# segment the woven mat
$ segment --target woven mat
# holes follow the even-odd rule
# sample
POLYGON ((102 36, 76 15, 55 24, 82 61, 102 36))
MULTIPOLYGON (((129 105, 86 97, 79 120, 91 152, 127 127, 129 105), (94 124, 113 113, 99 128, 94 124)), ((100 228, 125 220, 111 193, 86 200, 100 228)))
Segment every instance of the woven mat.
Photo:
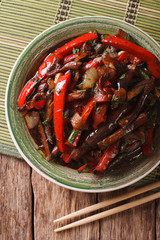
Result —
MULTIPOLYGON (((5 102, 5 91, 9 75, 14 63, 21 52, 32 39, 47 28, 62 21, 76 17, 85 16, 91 16, 100 15, 117 18, 128 22, 140 28, 153 37, 156 41, 160 43, 160 0, 81 0, 16 0, 3 0, 0 3, 0 73, 0 152, 6 154, 20 158, 19 154, 13 143, 8 130, 5 117, 5 110, 4 106, 5 102)), ((160 177, 160 167, 158 167, 147 177, 147 181, 153 181, 160 177)))

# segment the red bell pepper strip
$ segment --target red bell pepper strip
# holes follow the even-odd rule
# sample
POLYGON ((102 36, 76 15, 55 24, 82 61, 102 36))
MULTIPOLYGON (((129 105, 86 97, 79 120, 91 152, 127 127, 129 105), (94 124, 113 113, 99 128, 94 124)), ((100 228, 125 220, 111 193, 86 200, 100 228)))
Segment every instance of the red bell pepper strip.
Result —
POLYGON ((80 51, 79 53, 75 53, 68 55, 63 59, 63 63, 65 64, 72 61, 72 60, 76 58, 80 55, 80 51))
POLYGON ((80 168, 77 169, 78 173, 80 173, 85 169, 87 168, 87 164, 82 165, 80 168))
POLYGON ((61 47, 57 50, 55 52, 59 54, 59 53, 63 55, 64 56, 68 54, 72 51, 73 47, 77 48, 81 47, 84 42, 93 40, 98 38, 98 36, 96 32, 94 31, 90 33, 86 33, 72 40, 61 47))
POLYGON ((114 143, 109 146, 108 147, 102 156, 100 160, 95 169, 95 171, 102 171, 106 170, 109 164, 117 155, 119 151, 119 141, 118 141, 114 143))
POLYGON ((49 70, 53 63, 55 58, 56 57, 60 59, 63 59, 63 55, 61 54, 57 54, 56 52, 54 53, 49 55, 44 61, 41 65, 38 70, 38 77, 41 78, 45 77, 46 74, 48 70, 49 70))
POLYGON ((95 96, 93 96, 93 97, 87 104, 84 108, 81 115, 82 119, 79 121, 82 121, 76 124, 80 126, 83 125, 81 126, 85 125, 86 122, 92 110, 96 105, 97 102, 109 102, 111 99, 112 95, 110 93, 109 95, 105 94, 104 95, 100 93, 99 93, 95 96))
POLYGON ((23 106, 26 102, 26 98, 31 94, 34 89, 34 87, 36 83, 36 82, 34 78, 30 80, 26 83, 26 84, 22 90, 20 95, 18 99, 18 106, 19 108, 23 107, 23 106))
POLYGON ((143 153, 143 154, 149 156, 147 155, 152 155, 153 154, 152 145, 153 139, 152 141, 153 135, 153 130, 151 129, 150 128, 147 132, 147 139, 145 143, 144 143, 142 147, 143 153))
POLYGON ((102 57, 98 57, 100 58, 96 58, 92 60, 85 64, 84 68, 83 66, 83 71, 85 71, 91 68, 92 67, 96 67, 97 65, 98 64, 102 62, 102 57))
POLYGON ((160 62, 156 56, 147 50, 125 39, 116 36, 113 36, 100 40, 107 45, 113 46, 118 48, 123 49, 144 61, 148 64, 148 68, 152 75, 157 78, 160 78, 160 62))
POLYGON ((43 109, 45 105, 46 101, 47 100, 41 100, 39 101, 38 101, 34 103, 34 107, 38 110, 43 109))
POLYGON ((38 77, 40 78, 44 77, 48 70, 51 66, 53 62, 55 57, 57 57, 61 59, 72 51, 73 47, 79 48, 80 47, 81 47, 84 42, 92 40, 99 38, 98 37, 97 33, 93 31, 94 32, 88 33, 86 33, 72 40, 61 47, 54 52, 53 51, 53 55, 51 55, 45 59, 45 60, 39 68, 38 71, 38 77))
POLYGON ((71 156, 73 149, 68 147, 65 147, 65 152, 61 154, 61 158, 63 159, 65 163, 69 163, 71 160, 71 156))
POLYGON ((108 105, 107 103, 103 103, 97 107, 93 109, 92 113, 93 123, 93 128, 96 129, 99 124, 106 121, 107 115, 106 117, 107 108, 108 110, 108 105))
POLYGON ((137 57, 132 54, 127 52, 128 51, 124 51, 117 59, 119 61, 123 63, 124 64, 128 64, 126 63, 130 62, 134 64, 139 64, 141 61, 141 59, 137 57))
POLYGON ((70 82, 71 78, 71 73, 67 73, 67 74, 61 76, 57 81, 54 93, 54 115, 53 120, 54 118, 54 124, 55 134, 58 146, 60 151, 63 152, 64 152, 65 148, 65 144, 64 129, 64 123, 63 112, 65 105, 65 99, 67 87, 70 82))

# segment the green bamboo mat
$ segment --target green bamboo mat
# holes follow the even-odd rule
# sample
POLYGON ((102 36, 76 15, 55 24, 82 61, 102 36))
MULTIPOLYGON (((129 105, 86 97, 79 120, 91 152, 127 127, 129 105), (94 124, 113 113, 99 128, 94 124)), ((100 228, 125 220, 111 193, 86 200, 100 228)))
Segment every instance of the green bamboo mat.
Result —
MULTIPOLYGON (((21 52, 32 39, 40 33, 52 25, 68 19, 84 16, 91 16, 100 15, 117 18, 131 23, 145 31, 150 35, 158 42, 160 43, 160 0, 42 0, 3 0, 0 4, 0 79, 0 152, 6 154, 21 158, 13 143, 8 130, 5 117, 4 98, 5 100, 5 91, 9 75, 14 63, 21 52)), ((160 167, 158 167, 145 179, 148 181, 153 181, 160 177, 160 167)))

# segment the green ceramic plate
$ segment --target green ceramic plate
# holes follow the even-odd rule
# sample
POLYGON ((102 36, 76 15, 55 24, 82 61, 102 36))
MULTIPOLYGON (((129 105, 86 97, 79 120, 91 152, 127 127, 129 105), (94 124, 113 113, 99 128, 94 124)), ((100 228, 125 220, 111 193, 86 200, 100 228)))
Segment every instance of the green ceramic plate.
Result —
POLYGON ((159 146, 160 140, 158 134, 156 138, 157 145, 154 156, 142 159, 142 161, 131 163, 127 167, 116 170, 103 177, 98 177, 91 174, 78 174, 77 171, 52 163, 46 161, 30 136, 21 113, 17 109, 17 100, 23 86, 27 79, 33 75, 33 68, 35 68, 37 62, 46 52, 50 48, 67 39, 95 29, 102 33, 106 33, 115 34, 119 28, 123 29, 135 39, 137 43, 147 49, 160 58, 160 46, 149 36, 144 32, 137 28, 125 22, 110 18, 98 16, 100 17, 83 17, 70 20, 51 27, 39 35, 26 47, 17 60, 12 70, 8 83, 6 94, 6 115, 9 129, 14 142, 18 150, 22 156, 30 166, 47 179, 62 186, 73 190, 91 192, 102 192, 116 190, 127 186, 138 181, 154 169, 160 162, 160 150, 159 146))

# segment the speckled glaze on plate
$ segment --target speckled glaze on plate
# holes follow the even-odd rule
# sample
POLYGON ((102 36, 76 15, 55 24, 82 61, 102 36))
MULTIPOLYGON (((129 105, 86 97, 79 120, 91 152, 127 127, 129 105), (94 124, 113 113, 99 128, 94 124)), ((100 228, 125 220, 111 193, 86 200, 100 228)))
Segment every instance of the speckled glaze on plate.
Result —
POLYGON ((120 20, 99 16, 94 17, 85 17, 69 20, 51 27, 39 35, 26 47, 17 60, 11 72, 6 91, 6 116, 9 129, 13 140, 18 150, 27 163, 40 174, 49 180, 62 186, 73 190, 89 192, 104 192, 116 190, 130 185, 138 181, 152 171, 160 162, 160 134, 158 133, 156 137, 156 147, 154 156, 143 158, 142 161, 132 163, 123 168, 117 170, 102 177, 95 176, 95 175, 86 173, 80 174, 75 170, 53 163, 47 162, 40 151, 37 150, 37 147, 30 135, 27 128, 22 115, 17 109, 17 99, 25 82, 31 77, 31 71, 33 74, 33 69, 44 54, 52 47, 65 40, 79 35, 92 30, 96 30, 100 33, 104 33, 115 34, 119 28, 121 28, 132 36, 136 42, 153 53, 160 59, 160 46, 147 34, 134 26, 120 20))

